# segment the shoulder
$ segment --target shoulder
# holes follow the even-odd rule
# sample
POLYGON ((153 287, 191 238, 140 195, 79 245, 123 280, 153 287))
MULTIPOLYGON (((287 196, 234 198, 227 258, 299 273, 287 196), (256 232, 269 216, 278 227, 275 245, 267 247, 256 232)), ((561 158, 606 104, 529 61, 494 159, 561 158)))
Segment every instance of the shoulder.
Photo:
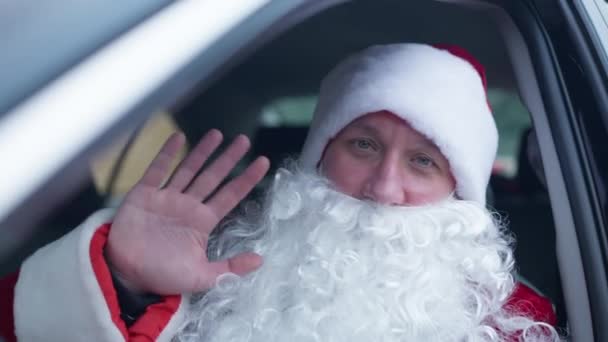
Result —
POLYGON ((505 307, 508 311, 526 316, 535 320, 536 321, 541 321, 555 326, 557 322, 557 318, 552 303, 548 298, 541 295, 531 288, 522 283, 517 282, 515 286, 515 289, 505 303, 505 307))

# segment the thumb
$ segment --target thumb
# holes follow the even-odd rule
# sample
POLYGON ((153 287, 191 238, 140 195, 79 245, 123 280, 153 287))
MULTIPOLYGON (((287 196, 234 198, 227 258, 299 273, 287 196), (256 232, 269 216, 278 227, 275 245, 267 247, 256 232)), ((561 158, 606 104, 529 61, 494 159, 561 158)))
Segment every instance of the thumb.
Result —
POLYGON ((253 253, 243 253, 227 260, 228 264, 229 271, 238 275, 245 275, 257 269, 261 266, 263 262, 263 258, 259 254, 253 253))
POLYGON ((195 291, 206 291, 214 286, 218 277, 223 274, 228 273, 233 273, 242 276, 255 270, 261 266, 263 262, 262 258, 259 254, 248 252, 250 253, 243 253, 229 259, 208 263, 200 273, 199 288, 195 291))

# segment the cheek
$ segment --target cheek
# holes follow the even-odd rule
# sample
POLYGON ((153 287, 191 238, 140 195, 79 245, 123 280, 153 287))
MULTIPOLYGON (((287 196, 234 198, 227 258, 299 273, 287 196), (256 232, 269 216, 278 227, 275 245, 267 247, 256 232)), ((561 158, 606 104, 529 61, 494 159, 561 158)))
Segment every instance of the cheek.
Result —
POLYGON ((453 192, 455 186, 453 180, 450 178, 439 178, 441 179, 425 180, 419 180, 410 184, 405 184, 405 189, 408 201, 408 205, 423 205, 437 202, 446 198, 453 192))

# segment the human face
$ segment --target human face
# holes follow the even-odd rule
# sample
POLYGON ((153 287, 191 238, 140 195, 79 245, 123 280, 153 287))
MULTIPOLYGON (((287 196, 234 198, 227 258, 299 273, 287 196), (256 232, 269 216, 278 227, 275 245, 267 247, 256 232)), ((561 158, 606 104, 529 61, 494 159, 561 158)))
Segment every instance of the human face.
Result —
POLYGON ((448 161, 431 141, 415 130, 405 121, 388 111, 381 111, 364 115, 346 126, 328 145, 322 158, 320 166, 323 174, 332 181, 338 190, 355 198, 375 201, 381 204, 414 206, 434 203, 447 197, 455 190, 455 181, 451 173, 448 161))

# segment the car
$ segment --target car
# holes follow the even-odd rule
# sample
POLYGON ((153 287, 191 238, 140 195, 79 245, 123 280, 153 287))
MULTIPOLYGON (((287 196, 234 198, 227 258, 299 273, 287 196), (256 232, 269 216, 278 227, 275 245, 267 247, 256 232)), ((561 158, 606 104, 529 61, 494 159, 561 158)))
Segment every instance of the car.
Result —
POLYGON ((39 2, 24 0, 0 4, 0 39, 3 43, 0 65, 0 155, 4 159, 0 190, 0 275, 10 274, 31 252, 71 230, 95 209, 117 203, 170 130, 182 129, 192 143, 211 127, 221 128, 228 137, 244 132, 253 138, 253 152, 268 154, 275 168, 285 156, 296 155, 305 136, 321 78, 342 58, 369 45, 396 42, 458 43, 480 59, 488 71, 489 96, 502 138, 488 196, 491 207, 508 222, 517 240, 516 254, 519 278, 553 300, 562 333, 574 341, 608 341, 608 203, 608 4, 600 0, 474 0, 275 1, 261 0, 208 1, 204 0, 126 2, 114 3, 100 0, 39 2))

